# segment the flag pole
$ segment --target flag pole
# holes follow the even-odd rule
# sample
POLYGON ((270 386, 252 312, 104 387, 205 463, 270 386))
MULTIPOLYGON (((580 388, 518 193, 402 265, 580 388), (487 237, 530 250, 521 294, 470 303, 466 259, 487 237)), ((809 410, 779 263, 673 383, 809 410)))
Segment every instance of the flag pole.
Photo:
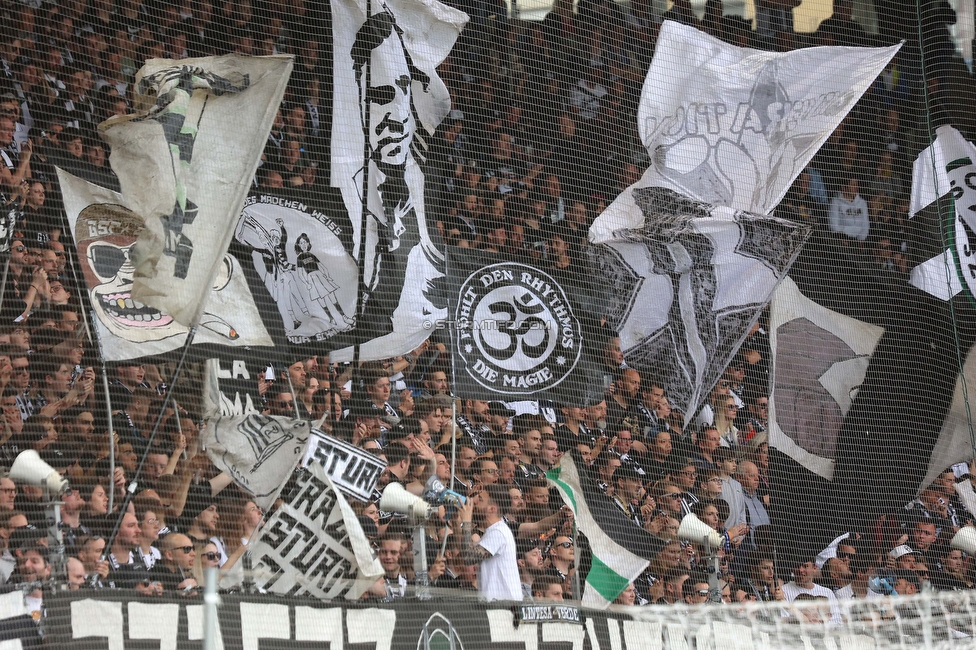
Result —
MULTIPOLYGON (((370 142, 371 118, 369 96, 369 89, 371 81, 371 61, 372 53, 370 50, 364 62, 363 81, 361 88, 361 104, 363 112, 362 124, 363 144, 363 155, 361 195, 361 210, 359 240, 359 250, 356 307, 356 321, 355 330, 359 331, 363 324, 362 314, 365 285, 366 257, 365 250, 367 243, 366 235, 368 220, 368 197, 371 153, 370 142)), ((358 374, 361 346, 359 342, 361 336, 356 334, 353 352, 352 366, 354 377, 358 374)), ((370 20, 372 13, 372 0, 366 0, 366 23, 370 20)))
MULTIPOLYGON (((103 388, 105 393, 105 401, 108 427, 109 449, 110 475, 114 477, 116 459, 115 456, 114 429, 111 398, 106 366, 102 355, 99 355, 101 359, 101 368, 103 388)), ((114 508, 114 488, 109 491, 108 498, 109 496, 108 512, 111 513, 114 508)))
MULTIPOLYGON (((124 498, 111 533, 106 539, 106 543, 99 560, 103 561, 107 559, 119 531, 128 507, 134 497, 138 487, 138 482, 157 435, 167 408, 186 362, 189 350, 197 330, 197 326, 193 325, 189 330, 176 368, 167 389, 163 403, 155 420, 153 428, 143 451, 138 465, 132 479, 127 486, 124 498)), ((97 573, 92 579, 93 586, 98 578, 97 573)))

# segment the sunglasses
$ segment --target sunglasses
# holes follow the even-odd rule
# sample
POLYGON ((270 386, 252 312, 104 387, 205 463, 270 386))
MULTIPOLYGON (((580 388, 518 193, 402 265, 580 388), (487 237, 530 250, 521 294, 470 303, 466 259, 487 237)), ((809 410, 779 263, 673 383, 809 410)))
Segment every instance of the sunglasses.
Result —
POLYGON ((213 552, 209 552, 201 554, 201 558, 205 558, 210 561, 218 561, 220 556, 219 557, 219 553, 213 552))
POLYGON ((23 246, 15 246, 17 247, 13 247, 13 251, 19 253, 25 253, 27 252, 27 248, 23 246))
POLYGON ((668 493, 661 496, 664 497, 672 499, 680 499, 681 497, 681 493, 668 493))
POLYGON ((699 596, 708 596, 709 594, 709 590, 698 590, 694 593, 699 596))
POLYGON ((723 381, 718 384, 722 388, 729 388, 731 387, 731 383, 727 381, 723 381))
POLYGON ((183 552, 184 553, 190 553, 194 552, 194 546, 192 545, 188 545, 186 546, 179 547, 175 547, 171 550, 179 550, 183 552))
POLYGON ((561 542, 563 543, 558 543, 553 546, 560 547, 567 549, 572 548, 575 544, 572 542, 561 542))

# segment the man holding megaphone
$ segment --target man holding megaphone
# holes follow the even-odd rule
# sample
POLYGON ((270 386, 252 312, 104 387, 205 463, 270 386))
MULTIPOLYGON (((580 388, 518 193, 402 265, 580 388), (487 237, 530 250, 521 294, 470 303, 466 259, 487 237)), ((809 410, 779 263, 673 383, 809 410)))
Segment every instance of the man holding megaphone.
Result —
POLYGON ((503 517, 511 508, 511 498, 506 487, 496 484, 474 488, 468 496, 468 502, 459 508, 461 542, 468 545, 462 553, 462 561, 468 565, 478 565, 478 584, 480 596, 488 601, 497 600, 522 601, 523 594, 517 560, 515 538, 503 517), (475 517, 484 531, 479 541, 473 542, 475 517))

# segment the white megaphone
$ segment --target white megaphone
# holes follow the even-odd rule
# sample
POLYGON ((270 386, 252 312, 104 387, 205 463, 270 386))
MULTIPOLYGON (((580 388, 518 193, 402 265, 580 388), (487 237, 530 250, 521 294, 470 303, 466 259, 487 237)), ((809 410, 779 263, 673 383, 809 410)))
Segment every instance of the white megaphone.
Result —
POLYGON ((419 520, 426 519, 430 506, 425 500, 408 492, 400 483, 392 482, 384 489, 378 507, 383 511, 407 515, 419 520))
POLYGON ((956 533, 950 542, 950 548, 960 550, 969 555, 976 555, 976 529, 972 526, 964 526, 956 533))
POLYGON ((682 519, 677 533, 678 539, 717 548, 722 547, 725 542, 724 536, 702 521, 693 513, 689 513, 682 519))
POLYGON ((37 452, 33 450, 26 450, 18 455, 10 469, 9 478, 34 486, 45 487, 53 494, 59 494, 68 487, 69 481, 61 476, 55 469, 42 460, 37 452))

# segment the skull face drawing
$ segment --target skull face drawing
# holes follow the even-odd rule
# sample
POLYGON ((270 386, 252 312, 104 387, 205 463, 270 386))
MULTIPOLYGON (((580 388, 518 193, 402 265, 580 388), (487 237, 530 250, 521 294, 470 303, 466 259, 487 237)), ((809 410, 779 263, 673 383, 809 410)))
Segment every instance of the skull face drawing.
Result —
POLYGON ((85 278, 90 289, 90 299, 94 315, 111 333, 129 340, 157 341, 185 332, 185 328, 158 310, 132 299, 134 268, 130 260, 130 253, 144 222, 139 216, 120 205, 96 204, 88 207, 79 214, 75 232, 85 278))
MULTIPOLYGON (((144 222, 137 215, 120 205, 94 204, 84 209, 78 217, 75 233, 86 281, 90 288, 90 300, 95 317, 113 334, 130 341, 152 342, 187 333, 187 328, 159 310, 133 299, 131 294, 135 269, 130 256, 144 222)), ((208 312, 201 319, 200 325, 231 341, 239 338, 237 330, 220 317, 208 312)), ((214 284, 214 289, 218 291, 227 286, 233 273, 233 265, 230 256, 226 256, 214 284)))

